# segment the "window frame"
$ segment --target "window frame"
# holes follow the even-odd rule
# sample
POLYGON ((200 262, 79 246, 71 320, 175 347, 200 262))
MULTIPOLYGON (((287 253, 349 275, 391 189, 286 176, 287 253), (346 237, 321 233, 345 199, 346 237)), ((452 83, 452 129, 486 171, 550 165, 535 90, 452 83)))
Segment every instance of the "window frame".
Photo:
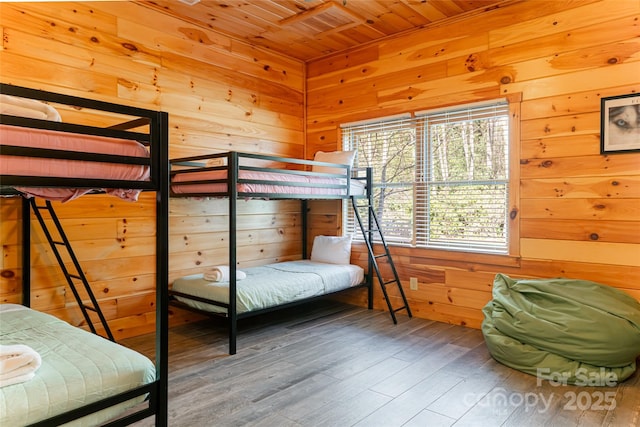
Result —
MULTIPOLYGON (((498 257, 520 257, 519 223, 520 171, 520 135, 521 93, 507 95, 503 98, 489 100, 473 103, 453 105, 443 108, 415 112, 343 124, 340 128, 340 141, 344 144, 344 131, 345 127, 397 119, 407 118, 414 119, 442 111, 452 111, 506 101, 506 109, 508 113, 508 156, 506 163, 509 172, 506 179, 507 191, 507 198, 505 202, 506 214, 506 252, 483 251, 476 248, 454 247, 416 246, 416 225, 414 220, 411 241, 406 243, 393 241, 385 237, 389 246, 396 246, 407 247, 416 250, 429 252, 433 251, 437 252, 446 251, 468 253, 491 258, 498 257)), ((416 150, 415 154, 416 162, 416 170, 418 167, 418 151, 428 148, 422 139, 426 133, 421 129, 416 135, 416 150)), ((343 216, 350 208, 350 203, 343 203, 343 216)), ((342 223, 346 233, 347 218, 343 217, 342 223)), ((416 192, 414 187, 414 210, 418 208, 416 204, 416 192)))

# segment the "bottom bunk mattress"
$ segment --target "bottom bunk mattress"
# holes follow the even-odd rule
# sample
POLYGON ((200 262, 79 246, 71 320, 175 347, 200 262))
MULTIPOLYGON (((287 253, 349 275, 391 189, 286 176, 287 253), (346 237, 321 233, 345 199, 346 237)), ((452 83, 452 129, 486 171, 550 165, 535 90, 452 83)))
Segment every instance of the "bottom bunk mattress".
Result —
MULTIPOLYGON (((360 266, 348 264, 333 264, 316 262, 305 260, 299 260, 265 265, 241 270, 246 274, 246 278, 237 281, 237 312, 242 313, 264 309, 281 305, 350 288, 362 284, 364 277, 364 271, 360 266)), ((203 274, 195 274, 178 279, 173 282, 172 290, 178 292, 203 298, 223 303, 229 303, 228 281, 214 282, 206 280, 203 274)), ((176 296, 178 300, 194 308, 209 312, 226 313, 226 308, 176 296)))
MULTIPOLYGON (((154 381, 155 377, 155 365, 146 357, 132 350, 71 325, 53 316, 14 304, 1 304, 0 309, 0 344, 5 346, 21 344, 29 347, 39 354, 42 362, 32 378, 25 381, 0 387, 0 426, 22 426, 52 417, 154 381)), ((144 400, 143 396, 79 419, 66 425, 82 426, 97 425, 120 414, 144 400)))

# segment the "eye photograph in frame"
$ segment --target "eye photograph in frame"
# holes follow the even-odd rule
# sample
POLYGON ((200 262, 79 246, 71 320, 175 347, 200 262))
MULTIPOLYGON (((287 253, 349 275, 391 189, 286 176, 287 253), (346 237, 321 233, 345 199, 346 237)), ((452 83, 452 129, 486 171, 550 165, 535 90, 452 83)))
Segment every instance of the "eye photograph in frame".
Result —
POLYGON ((640 151, 640 94, 629 94, 618 96, 601 98, 601 154, 640 151))

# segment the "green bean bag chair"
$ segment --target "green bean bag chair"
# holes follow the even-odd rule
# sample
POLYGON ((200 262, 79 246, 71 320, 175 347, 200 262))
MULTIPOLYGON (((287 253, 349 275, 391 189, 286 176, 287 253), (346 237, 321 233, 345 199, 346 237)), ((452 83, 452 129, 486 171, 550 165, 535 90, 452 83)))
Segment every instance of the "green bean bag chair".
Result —
POLYGON ((493 284, 493 298, 483 309, 484 318, 482 329, 485 341, 492 356, 501 363, 524 372, 560 383, 593 386, 612 386, 632 375, 636 369, 636 360, 640 353, 640 303, 626 293, 611 287, 584 280, 560 279, 529 279, 515 280, 498 273, 493 284))

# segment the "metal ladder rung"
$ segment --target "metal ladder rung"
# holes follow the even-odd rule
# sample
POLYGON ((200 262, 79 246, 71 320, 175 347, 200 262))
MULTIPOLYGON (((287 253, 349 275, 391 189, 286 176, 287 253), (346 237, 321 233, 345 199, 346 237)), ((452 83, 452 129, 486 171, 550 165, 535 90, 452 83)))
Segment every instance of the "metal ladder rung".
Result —
POLYGON ((413 317, 396 269, 387 244, 382 232, 381 228, 369 196, 369 203, 366 205, 358 205, 355 198, 351 197, 354 213, 359 225, 365 241, 369 255, 369 267, 374 269, 380 285, 394 324, 397 324, 395 313, 402 310, 406 310, 408 317, 413 317), (404 305, 393 309, 391 300, 387 292, 386 287, 394 282, 397 286, 404 305), (377 259, 387 257, 394 279, 385 282, 381 275, 377 259), (381 254, 374 254, 372 232, 378 233, 385 252, 381 254), (367 208, 368 218, 368 232, 365 228, 358 208, 367 208))
POLYGON ((59 220, 50 201, 47 200, 45 206, 38 206, 35 199, 32 199, 30 204, 39 223, 47 239, 65 277, 69 287, 72 291, 85 320, 93 333, 97 334, 95 327, 87 312, 87 310, 97 313, 101 324, 104 329, 108 339, 115 342, 113 335, 103 314, 99 307, 97 300, 81 268, 69 241, 66 236, 59 220), (59 237, 62 241, 54 240, 40 211, 45 209, 48 210, 59 237), (94 306, 87 306, 81 299, 73 279, 81 282, 86 292, 94 306), (57 246, 63 246, 66 250, 73 264, 76 274, 70 273, 65 264, 57 246))

